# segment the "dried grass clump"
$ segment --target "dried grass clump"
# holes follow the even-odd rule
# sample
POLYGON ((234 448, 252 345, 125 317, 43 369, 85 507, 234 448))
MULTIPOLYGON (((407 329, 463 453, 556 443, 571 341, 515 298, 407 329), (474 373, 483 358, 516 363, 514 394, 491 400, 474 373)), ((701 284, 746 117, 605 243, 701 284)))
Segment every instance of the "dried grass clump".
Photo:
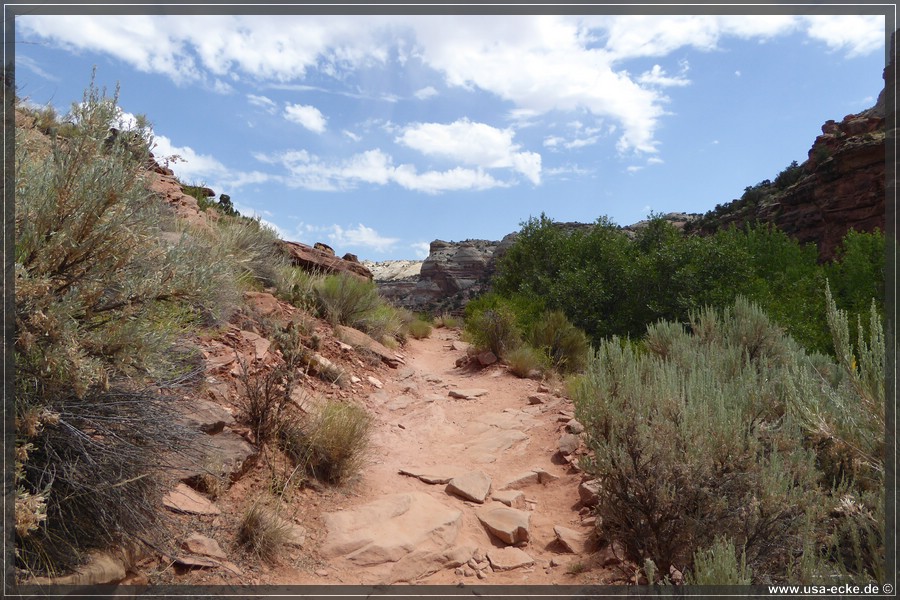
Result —
POLYGON ((291 539, 291 528, 290 523, 280 518, 276 511, 265 505, 258 499, 247 509, 242 518, 239 526, 237 538, 238 543, 259 559, 270 561, 276 558, 279 550, 291 539))

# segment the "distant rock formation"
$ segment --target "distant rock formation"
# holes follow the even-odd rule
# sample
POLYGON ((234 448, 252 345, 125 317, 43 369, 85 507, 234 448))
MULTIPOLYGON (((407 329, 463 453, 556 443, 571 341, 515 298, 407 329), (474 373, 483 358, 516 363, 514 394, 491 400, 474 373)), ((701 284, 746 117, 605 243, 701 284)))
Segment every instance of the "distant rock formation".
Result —
POLYGON ((327 250, 319 247, 325 244, 310 246, 297 242, 281 241, 280 246, 290 258, 294 265, 310 272, 317 272, 329 274, 344 273, 369 281, 373 279, 372 273, 368 269, 355 259, 355 256, 347 254, 343 259, 337 257, 331 249, 326 246, 327 250))
MULTIPOLYGON (((372 273, 381 294, 395 305, 415 311, 424 311, 436 314, 446 312, 459 314, 469 300, 488 290, 490 280, 496 271, 497 261, 514 242, 518 233, 507 234, 501 241, 475 240, 465 240, 460 242, 432 241, 429 256, 423 261, 388 261, 380 263, 363 263, 372 273)), ((671 213, 663 217, 680 229, 699 216, 695 214, 671 213)), ((589 223, 567 222, 555 225, 569 231, 589 229, 594 225, 589 223)), ((632 234, 647 225, 646 220, 621 228, 632 234)))

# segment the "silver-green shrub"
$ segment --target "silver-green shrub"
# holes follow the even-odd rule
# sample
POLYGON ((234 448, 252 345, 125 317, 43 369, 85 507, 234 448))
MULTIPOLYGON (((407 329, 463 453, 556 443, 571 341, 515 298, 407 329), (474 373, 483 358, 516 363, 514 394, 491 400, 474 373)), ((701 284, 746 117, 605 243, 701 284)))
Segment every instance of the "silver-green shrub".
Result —
POLYGON ((671 566, 690 573, 697 551, 712 546, 718 536, 727 535, 742 551, 757 583, 780 580, 793 556, 802 551, 807 530, 803 526, 805 516, 818 515, 823 498, 813 452, 803 446, 803 426, 786 408, 785 378, 798 350, 794 344, 751 303, 739 299, 732 308, 721 312, 706 310, 692 316, 690 333, 680 325, 660 323, 649 327, 643 348, 614 338, 602 342, 584 375, 573 385, 578 418, 586 427, 593 456, 585 465, 588 471, 602 480, 598 509, 601 536, 621 541, 630 557, 641 565, 648 558, 665 574, 671 566))

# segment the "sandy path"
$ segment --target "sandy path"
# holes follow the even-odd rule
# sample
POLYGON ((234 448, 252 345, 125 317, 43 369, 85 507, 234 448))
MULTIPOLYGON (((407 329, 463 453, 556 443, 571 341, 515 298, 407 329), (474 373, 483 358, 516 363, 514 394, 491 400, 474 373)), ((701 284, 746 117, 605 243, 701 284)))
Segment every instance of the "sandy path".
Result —
MULTIPOLYGON (((543 404, 529 405, 528 397, 539 392, 540 382, 515 377, 498 364, 478 372, 456 369, 454 361, 465 353, 452 347, 452 342, 460 338, 455 330, 437 329, 428 340, 411 340, 404 350, 406 364, 390 374, 394 376, 365 401, 375 420, 370 452, 371 460, 361 479, 330 506, 322 506, 323 513, 353 511, 377 499, 404 492, 425 493, 443 506, 463 512, 453 545, 477 548, 475 558, 507 545, 488 533, 475 514, 486 506, 448 493, 444 484, 432 485, 399 472, 404 469, 438 472, 481 470, 491 478, 494 491, 521 473, 540 469, 557 478, 553 481, 518 486, 524 494, 530 518, 530 541, 517 545, 534 560, 534 565, 505 571, 482 569, 481 579, 474 568, 442 568, 414 581, 425 584, 469 583, 504 584, 596 583, 604 578, 597 569, 571 574, 592 562, 584 551, 580 556, 567 552, 556 539, 553 526, 562 526, 587 535, 593 528, 579 514, 578 486, 583 477, 555 452, 565 424, 561 412, 572 414, 570 401, 547 393, 543 404), (450 398, 449 391, 475 388, 487 391, 475 400, 450 398)), ((342 556, 322 558, 313 572, 296 570, 281 573, 277 583, 377 584, 389 583, 394 562, 361 566, 342 556)), ((322 524, 320 541, 329 535, 322 524)), ((435 549, 430 543, 422 547, 435 549)))

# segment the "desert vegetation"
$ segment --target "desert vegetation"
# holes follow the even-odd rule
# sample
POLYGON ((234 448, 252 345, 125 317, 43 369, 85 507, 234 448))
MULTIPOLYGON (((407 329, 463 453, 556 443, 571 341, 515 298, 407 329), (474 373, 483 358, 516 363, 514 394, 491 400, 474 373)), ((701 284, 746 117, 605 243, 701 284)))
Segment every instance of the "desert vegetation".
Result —
MULTIPOLYGON (((181 425, 172 397, 195 392, 202 384, 203 362, 191 342, 196 335, 214 333, 243 308, 242 293, 267 290, 296 305, 310 317, 335 317, 327 293, 335 279, 300 271, 278 250, 276 233, 259 220, 238 215, 227 196, 202 207, 216 215, 203 228, 179 219, 147 191, 146 171, 153 142, 149 121, 140 116, 133 125, 123 124, 116 96, 92 84, 67 115, 60 116, 50 109, 22 109, 49 138, 26 137, 16 146, 15 289, 15 488, 15 562, 20 574, 57 574, 79 565, 90 550, 127 542, 163 544, 169 540, 159 507, 167 485, 167 456, 190 451, 198 434, 181 425)), ((282 453, 287 438, 304 477, 320 475, 332 482, 343 482, 353 474, 365 445, 368 419, 361 409, 328 406, 303 421, 288 405, 301 373, 314 369, 322 377, 338 376, 316 357, 317 337, 300 321, 285 328, 259 323, 274 338, 280 362, 266 368, 243 364, 239 417, 249 425, 257 442, 282 453)), ((343 305, 355 324, 401 338, 406 322, 364 287, 364 294, 343 305)), ((265 554, 270 542, 249 537, 254 552, 265 554)), ((218 493, 228 484, 211 474, 206 483, 218 493)), ((187 189, 202 197, 202 185, 187 189)))
MULTIPOLYGON (((524 223, 519 238, 501 260, 492 291, 467 306, 466 332, 472 342, 501 356, 519 377, 549 368, 570 373, 569 387, 592 452, 581 466, 599 481, 598 532, 601 539, 620 542, 628 558, 649 582, 668 582, 671 568, 683 573, 687 582, 728 584, 881 580, 884 575, 884 324, 884 235, 848 232, 834 262, 819 264, 814 246, 802 246, 771 226, 733 228, 705 237, 685 235, 657 216, 631 237, 603 217, 590 229, 565 230, 543 216, 524 223)), ((773 185, 789 185, 797 170, 793 165, 773 185)))

